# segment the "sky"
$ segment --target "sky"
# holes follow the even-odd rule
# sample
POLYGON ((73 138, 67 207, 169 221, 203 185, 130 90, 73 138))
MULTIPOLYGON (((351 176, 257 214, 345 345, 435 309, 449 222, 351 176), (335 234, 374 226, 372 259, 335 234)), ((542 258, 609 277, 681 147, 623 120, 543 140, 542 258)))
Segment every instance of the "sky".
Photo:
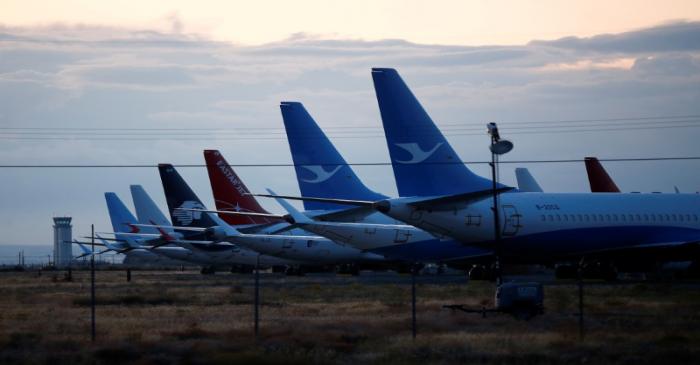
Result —
MULTIPOLYGON (((122 1, 118 4, 95 1, 0 1, 0 165, 131 164, 203 164, 202 149, 220 149, 231 164, 283 164, 291 162, 279 110, 280 101, 301 101, 350 163, 389 162, 370 73, 371 67, 395 67, 465 161, 488 160, 488 137, 480 132, 458 133, 458 128, 479 128, 492 120, 499 123, 502 135, 515 142, 515 149, 503 160, 581 159, 585 156, 620 158, 700 156, 700 4, 696 1, 354 1, 239 2, 183 1, 122 1), (346 133, 346 126, 363 133, 346 133)), ((102 193, 113 190, 130 206, 129 184, 142 184, 162 208, 165 204, 156 168, 0 168, 0 244, 50 244, 52 215, 74 216, 74 236, 86 235, 92 222, 98 231, 111 230, 102 193)), ((623 191, 700 191, 700 161, 689 161, 607 162, 605 166, 623 191)), ((582 192, 588 189, 583 163, 526 164, 545 190, 555 192, 582 192)), ((280 193, 299 194, 292 167, 241 167, 235 169, 253 192, 269 187, 280 193)), ((367 185, 383 194, 397 195, 390 166, 362 166, 355 169, 367 185)), ((206 203, 213 206, 205 168, 192 167, 179 170, 206 203)), ((513 164, 502 164, 501 176, 504 183, 514 184, 513 164)), ((488 174, 484 164, 469 164, 478 174, 488 174)), ((262 201, 271 211, 281 211, 273 202, 262 201)))

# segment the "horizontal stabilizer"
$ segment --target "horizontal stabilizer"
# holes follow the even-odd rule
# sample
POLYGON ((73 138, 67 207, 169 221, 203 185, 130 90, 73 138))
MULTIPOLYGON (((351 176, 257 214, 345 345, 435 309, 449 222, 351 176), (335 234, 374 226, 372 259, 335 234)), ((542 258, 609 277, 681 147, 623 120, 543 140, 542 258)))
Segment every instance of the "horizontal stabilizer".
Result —
MULTIPOLYGON (((206 228, 197 227, 177 226, 165 226, 161 225, 143 224, 131 224, 129 225, 140 227, 151 227, 165 229, 173 229, 189 231, 201 232, 206 231, 206 228)), ((161 236, 161 234, 152 234, 155 236, 161 236)), ((135 235, 139 235, 141 234, 137 234, 135 235)))
POLYGON ((267 213, 261 213, 240 211, 222 210, 209 210, 203 209, 181 208, 177 208, 174 210, 181 210, 197 212, 213 213, 222 214, 234 215, 247 216, 260 217, 281 218, 285 218, 285 216, 277 214, 267 213))
MULTIPOLYGON (((472 203, 493 196, 494 191, 490 189, 478 191, 451 195, 425 199, 408 203, 410 205, 419 209, 439 209, 440 206, 449 204, 460 203, 472 203)), ((495 190, 499 194, 512 190, 512 187, 503 187, 495 190)))
POLYGON ((278 198, 291 200, 312 201, 326 203, 331 203, 345 205, 358 206, 369 207, 373 207, 375 203, 374 201, 355 200, 343 199, 324 198, 314 197, 308 197, 290 196, 282 195, 260 194, 250 194, 255 196, 273 198, 278 198))

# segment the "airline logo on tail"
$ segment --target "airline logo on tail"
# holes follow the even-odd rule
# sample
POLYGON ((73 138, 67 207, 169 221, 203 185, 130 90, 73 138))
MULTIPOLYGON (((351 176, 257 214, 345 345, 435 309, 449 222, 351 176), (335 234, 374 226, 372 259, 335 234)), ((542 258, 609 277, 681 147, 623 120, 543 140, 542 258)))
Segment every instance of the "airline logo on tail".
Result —
MULTIPOLYGON (((217 165, 221 171, 224 175, 240 194, 243 195, 247 194, 248 192, 243 186, 239 179, 235 175, 230 167, 222 160, 217 161, 217 165)), ((216 155, 219 156, 218 152, 216 155)))
POLYGON ((341 169, 341 165, 338 166, 330 172, 325 171, 323 167, 319 165, 314 165, 310 166, 300 166, 313 173, 316 177, 312 179, 299 179, 308 183, 320 183, 328 180, 341 169))
MULTIPOLYGON (((191 224, 195 220, 199 220, 202 216, 202 212, 184 210, 180 210, 176 209, 172 214, 175 219, 181 224, 179 225, 187 226, 191 224)), ((200 209, 204 210, 206 208, 198 202, 194 201, 186 201, 178 208, 191 209, 200 209)))
POLYGON ((428 159, 443 143, 439 141, 433 148, 428 151, 423 151, 420 146, 416 143, 394 143, 394 145, 402 149, 403 149, 411 154, 411 159, 407 160, 396 160, 397 163, 406 164, 415 164, 420 163, 428 159))

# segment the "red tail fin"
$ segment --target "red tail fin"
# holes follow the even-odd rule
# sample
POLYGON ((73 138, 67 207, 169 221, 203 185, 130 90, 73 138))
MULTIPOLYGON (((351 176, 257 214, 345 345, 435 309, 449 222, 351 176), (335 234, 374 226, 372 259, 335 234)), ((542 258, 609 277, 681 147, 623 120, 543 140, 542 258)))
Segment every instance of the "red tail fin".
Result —
MULTIPOLYGON (((246 195, 249 191, 220 153, 218 150, 205 150, 204 155, 217 210, 229 210, 260 213, 269 213, 263 208, 262 208, 254 197, 246 195)), ((233 225, 256 224, 263 224, 281 221, 273 218, 243 216, 224 214, 219 214, 220 218, 229 224, 233 225)))
POLYGON ((619 189, 612 179, 607 173, 596 157, 585 157, 585 164, 591 189, 591 192, 603 192, 620 193, 619 189))

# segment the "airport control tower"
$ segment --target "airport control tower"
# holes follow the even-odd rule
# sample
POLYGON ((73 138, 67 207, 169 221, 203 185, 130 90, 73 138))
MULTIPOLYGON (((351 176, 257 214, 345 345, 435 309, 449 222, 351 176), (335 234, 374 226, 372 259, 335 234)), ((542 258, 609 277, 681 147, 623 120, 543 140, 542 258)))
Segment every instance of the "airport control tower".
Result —
POLYGON ((72 259, 72 232, 71 217, 54 217, 54 265, 57 267, 68 267, 72 259))

